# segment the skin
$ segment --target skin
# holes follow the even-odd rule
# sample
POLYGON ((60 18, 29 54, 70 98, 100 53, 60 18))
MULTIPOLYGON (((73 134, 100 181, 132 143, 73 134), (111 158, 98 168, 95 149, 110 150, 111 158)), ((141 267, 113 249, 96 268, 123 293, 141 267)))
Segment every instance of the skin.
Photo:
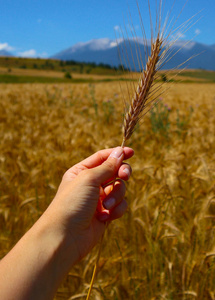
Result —
POLYGON ((126 190, 124 181, 128 180, 131 174, 131 167, 122 161, 131 158, 134 154, 133 149, 117 147, 118 148, 102 150, 89 157, 68 170, 64 175, 55 197, 47 209, 40 218, 34 225, 21 239, 7 255, 0 262, 0 299, 9 300, 46 299, 53 299, 55 293, 62 280, 74 264, 81 260, 97 243, 103 234, 105 229, 105 223, 121 217, 125 213, 127 206, 124 196, 126 190), (110 184, 111 179, 115 181, 115 185, 110 184), (116 177, 120 179, 115 180, 116 177))

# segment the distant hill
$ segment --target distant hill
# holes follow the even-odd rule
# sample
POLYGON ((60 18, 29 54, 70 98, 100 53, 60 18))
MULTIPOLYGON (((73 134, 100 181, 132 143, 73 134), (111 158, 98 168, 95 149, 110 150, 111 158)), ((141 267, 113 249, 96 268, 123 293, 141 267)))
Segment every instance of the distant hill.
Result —
POLYGON ((10 57, 6 56, 0 56, 0 67, 7 68, 11 73, 13 69, 33 70, 37 71, 41 70, 54 71, 66 73, 69 72, 71 73, 82 74, 109 75, 123 74, 120 66, 116 73, 116 68, 112 68, 111 66, 103 64, 87 63, 80 62, 69 60, 71 61, 64 61, 56 59, 28 58, 17 57, 11 56, 10 57))
MULTIPOLYGON (((127 77, 127 73, 122 70, 121 66, 117 69, 105 64, 85 63, 80 63, 73 61, 66 61, 46 59, 27 58, 9 57, 0 56, 0 61, 0 83, 92 83, 96 82, 119 81, 131 80, 132 79, 127 77)), ((187 83, 191 82, 206 83, 215 83, 215 71, 210 71, 199 69, 201 70, 185 70, 180 72, 180 78, 175 77, 178 73, 178 71, 171 72, 171 76, 167 75, 165 80, 176 81, 187 83)), ((157 73, 157 80, 164 81, 164 74, 166 75, 165 70, 157 73)), ((137 78, 136 74, 134 77, 137 78)))
POLYGON ((215 50, 215 44, 214 44, 210 46, 211 48, 211 49, 215 50))
POLYGON ((0 56, 5 56, 8 57, 13 55, 9 52, 5 50, 0 50, 0 56))
MULTIPOLYGON (((136 55, 136 51, 144 52, 144 45, 142 40, 138 38, 138 46, 136 42, 127 40, 119 42, 118 47, 115 41, 106 38, 104 39, 97 39, 89 41, 85 43, 79 43, 52 56, 53 59, 68 60, 72 60, 82 62, 98 63, 108 64, 112 66, 119 66, 121 63, 119 56, 119 48, 120 50, 120 54, 123 64, 126 65, 126 61, 129 60, 132 69, 136 69, 139 70, 138 65, 138 61, 136 55), (132 59, 132 52, 134 55, 134 59, 132 59)), ((174 57, 163 66, 163 69, 171 69, 179 66, 187 60, 186 67, 192 69, 198 69, 215 70, 215 45, 210 46, 192 41, 188 42, 184 40, 178 40, 171 49, 172 53, 175 53, 174 57)), ((144 64, 144 54, 142 58, 144 64)), ((148 46, 149 52, 150 50, 150 46, 148 46)))

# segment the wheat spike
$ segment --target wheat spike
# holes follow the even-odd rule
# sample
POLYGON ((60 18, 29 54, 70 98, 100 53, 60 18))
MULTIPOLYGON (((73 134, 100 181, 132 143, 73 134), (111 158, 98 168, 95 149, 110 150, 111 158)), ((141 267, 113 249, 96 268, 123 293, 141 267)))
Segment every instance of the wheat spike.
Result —
POLYGON ((142 73, 137 88, 133 97, 131 101, 129 109, 124 118, 123 133, 123 139, 122 146, 124 146, 125 142, 130 138, 135 129, 136 124, 141 119, 142 113, 146 107, 147 100, 149 99, 151 88, 153 85, 154 80, 157 69, 157 65, 159 61, 160 55, 162 48, 162 39, 158 36, 156 40, 153 44, 152 42, 151 52, 151 56, 149 56, 147 64, 145 69, 142 73))

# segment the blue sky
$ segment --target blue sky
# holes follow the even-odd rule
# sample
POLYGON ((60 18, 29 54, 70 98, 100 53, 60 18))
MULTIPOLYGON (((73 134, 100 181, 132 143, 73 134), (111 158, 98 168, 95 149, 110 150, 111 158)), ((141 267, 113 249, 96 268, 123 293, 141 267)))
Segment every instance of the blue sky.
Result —
MULTIPOLYGON (((8 50, 17 55, 22 56, 48 57, 79 42, 85 42, 92 39, 105 38, 115 39, 115 30, 120 26, 128 26, 128 6, 131 13, 134 27, 138 36, 142 35, 139 21, 138 12, 135 0, 4 0, 0 0, 0 49, 8 50)), ((183 34, 185 39, 193 39, 196 41, 207 44, 215 44, 215 0, 189 0, 181 15, 177 24, 179 25, 195 14, 200 12, 196 19, 202 17, 189 31, 183 34)), ((149 32, 150 22, 147 12, 148 11, 147 0, 139 0, 140 9, 146 31, 149 32)), ((173 18, 178 15, 186 0, 176 0, 172 15, 173 18)), ((164 0, 165 4, 165 11, 171 8, 174 0, 164 0)), ((154 11, 156 0, 150 0, 152 7, 150 8, 154 11)))

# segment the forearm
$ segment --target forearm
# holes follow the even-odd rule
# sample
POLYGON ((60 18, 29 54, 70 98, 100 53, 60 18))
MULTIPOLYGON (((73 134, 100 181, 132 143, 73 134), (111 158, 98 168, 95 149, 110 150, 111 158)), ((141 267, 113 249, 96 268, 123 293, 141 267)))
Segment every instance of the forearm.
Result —
POLYGON ((77 258, 75 255, 76 252, 71 243, 66 242, 62 234, 58 230, 58 228, 55 229, 55 224, 49 225, 45 218, 41 218, 23 237, 0 263, 0 299, 9 300, 30 299, 32 300, 53 299, 56 290, 63 278, 69 270, 69 267, 73 265, 77 258))

